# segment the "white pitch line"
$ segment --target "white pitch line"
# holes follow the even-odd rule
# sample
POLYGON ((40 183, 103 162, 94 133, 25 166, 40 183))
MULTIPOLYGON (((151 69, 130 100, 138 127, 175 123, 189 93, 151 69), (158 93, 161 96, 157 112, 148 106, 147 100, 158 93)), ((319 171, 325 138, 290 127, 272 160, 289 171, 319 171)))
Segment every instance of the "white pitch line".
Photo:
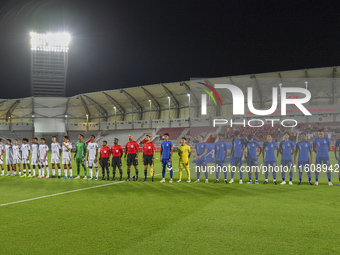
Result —
MULTIPOLYGON (((100 185, 84 188, 80 189, 72 190, 64 192, 57 193, 49 195, 42 196, 34 198, 27 199, 23 200, 0 204, 0 208, 1 207, 14 204, 26 202, 41 199, 56 196, 65 194, 72 193, 80 191, 92 189, 96 188, 103 187, 116 184, 123 183, 128 183, 125 181, 119 181, 121 182, 117 182, 100 185)), ((156 176, 160 175, 163 173, 158 173, 160 174, 153 175, 156 176)), ((172 172, 178 172, 178 170, 174 171, 172 172)), ((152 176, 147 176, 150 177, 152 176)))

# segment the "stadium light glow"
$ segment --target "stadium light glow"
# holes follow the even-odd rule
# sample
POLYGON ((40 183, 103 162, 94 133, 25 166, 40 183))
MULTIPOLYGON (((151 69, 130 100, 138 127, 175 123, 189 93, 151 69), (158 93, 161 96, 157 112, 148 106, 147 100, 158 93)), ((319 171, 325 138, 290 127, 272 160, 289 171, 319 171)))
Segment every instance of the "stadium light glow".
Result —
POLYGON ((30 33, 31 41, 31 50, 33 51, 37 51, 58 52, 68 52, 69 47, 68 46, 70 42, 71 38, 70 34, 65 32, 61 33, 51 33, 41 34, 33 32, 30 33))

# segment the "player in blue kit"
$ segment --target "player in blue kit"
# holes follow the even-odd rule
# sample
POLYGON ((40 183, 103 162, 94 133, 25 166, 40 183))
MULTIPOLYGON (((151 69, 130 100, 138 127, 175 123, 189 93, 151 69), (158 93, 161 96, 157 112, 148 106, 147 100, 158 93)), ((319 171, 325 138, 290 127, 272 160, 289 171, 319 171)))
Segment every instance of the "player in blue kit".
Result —
POLYGON ((228 152, 227 148, 227 144, 224 140, 223 142, 223 136, 224 135, 220 134, 218 136, 218 142, 215 143, 215 150, 214 157, 214 161, 216 165, 216 181, 213 183, 219 183, 219 174, 220 170, 223 170, 224 174, 224 183, 228 184, 227 179, 227 173, 226 164, 228 152))
POLYGON ((164 135, 164 140, 161 144, 160 161, 161 163, 162 161, 162 180, 159 182, 165 182, 165 179, 166 169, 169 162, 170 175, 170 179, 169 183, 172 183, 173 175, 172 164, 173 148, 173 144, 170 140, 169 142, 169 135, 170 134, 166 133, 164 135))
POLYGON ((332 182, 331 181, 331 173, 329 169, 330 165, 329 152, 330 149, 331 151, 331 142, 329 138, 324 136, 324 131, 325 130, 321 129, 318 132, 318 137, 314 139, 313 144, 313 148, 316 153, 316 159, 315 184, 313 185, 317 186, 318 182, 319 174, 321 170, 323 165, 327 165, 327 170, 328 184, 329 186, 333 186, 332 182))
POLYGON ((255 184, 259 184, 258 180, 259 172, 258 163, 258 159, 260 156, 262 152, 262 149, 258 141, 257 141, 253 139, 253 134, 252 136, 251 134, 247 136, 247 140, 248 140, 245 144, 246 150, 244 150, 243 154, 246 158, 248 167, 249 167, 249 173, 248 171, 249 181, 248 180, 247 184, 252 184, 252 170, 255 170, 256 180, 255 179, 255 184), (260 150, 260 151, 258 155, 257 154, 257 146, 260 150))
POLYGON ((272 167, 273 169, 273 182, 276 186, 277 185, 276 178, 276 172, 275 168, 277 165, 277 163, 275 155, 275 149, 278 149, 278 146, 276 142, 272 141, 272 136, 273 135, 269 134, 267 136, 267 141, 263 143, 263 157, 264 167, 266 167, 267 168, 265 174, 265 182, 262 184, 268 184, 269 168, 272 167))
MULTIPOLYGON (((340 140, 339 138, 336 142, 334 150, 335 157, 338 162, 338 166, 340 166, 340 162, 339 157, 337 154, 338 149, 339 151, 340 145, 340 140)), ((340 186, 340 171, 339 174, 339 182, 338 186, 340 186)))
POLYGON ((289 132, 285 132, 284 135, 284 140, 280 142, 279 148, 277 152, 277 158, 280 152, 282 155, 281 159, 282 175, 282 180, 281 185, 285 185, 286 184, 285 177, 285 171, 286 167, 288 168, 289 172, 290 179, 289 181, 289 185, 293 185, 292 178, 293 180, 293 171, 292 166, 293 168, 293 163, 292 154, 293 156, 295 150, 295 146, 294 142, 290 140, 290 136, 289 132))
POLYGON ((203 143, 203 136, 200 135, 198 139, 199 143, 196 143, 195 148, 196 169, 197 175, 197 180, 193 183, 197 183, 200 182, 200 175, 202 168, 200 167, 203 167, 203 172, 205 173, 205 177, 206 177, 205 183, 208 183, 208 172, 206 159, 207 149, 207 145, 204 141, 203 143))
POLYGON ((310 165, 312 162, 312 145, 310 142, 306 141, 306 135, 307 134, 303 133, 299 136, 301 137, 301 141, 296 144, 296 148, 294 156, 294 164, 296 164, 296 158, 299 151, 298 163, 299 173, 299 185, 302 185, 302 181, 303 171, 304 169, 307 173, 308 179, 308 185, 312 185, 311 180, 311 176, 310 165))
POLYGON ((234 176, 236 169, 236 167, 239 167, 240 171, 240 179, 239 184, 243 184, 242 177, 243 179, 243 169, 241 168, 242 164, 242 158, 244 147, 244 143, 243 139, 242 139, 239 131, 236 131, 234 134, 235 138, 232 141, 232 145, 230 157, 232 169, 231 174, 231 179, 229 182, 230 184, 234 182, 234 176))

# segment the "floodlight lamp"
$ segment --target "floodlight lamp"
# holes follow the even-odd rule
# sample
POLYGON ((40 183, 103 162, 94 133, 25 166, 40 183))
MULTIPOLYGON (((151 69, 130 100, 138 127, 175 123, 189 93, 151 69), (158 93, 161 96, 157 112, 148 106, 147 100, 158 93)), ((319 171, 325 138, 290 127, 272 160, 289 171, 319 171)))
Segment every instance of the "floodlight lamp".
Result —
POLYGON ((44 51, 63 52, 67 52, 68 50, 68 46, 70 42, 71 38, 70 34, 65 32, 59 33, 54 33, 40 34, 35 32, 31 32, 30 34, 31 40, 31 50, 36 51, 44 51))

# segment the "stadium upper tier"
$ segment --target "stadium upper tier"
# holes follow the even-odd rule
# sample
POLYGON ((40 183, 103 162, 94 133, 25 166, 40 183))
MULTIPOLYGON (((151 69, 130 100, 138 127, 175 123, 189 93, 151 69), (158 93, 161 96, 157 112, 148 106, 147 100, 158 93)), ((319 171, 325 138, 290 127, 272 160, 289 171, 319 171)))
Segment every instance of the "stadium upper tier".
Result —
MULTIPOLYGON (((339 86, 340 82, 337 67, 320 68, 267 73, 205 79, 144 86, 81 94, 71 97, 32 97, 8 100, 6 99, 0 100, 0 121, 25 122, 35 122, 43 132, 44 125, 51 119, 72 122, 115 122, 128 122, 135 121, 133 128, 157 127, 156 121, 168 122, 169 118, 169 103, 171 120, 180 119, 197 118, 219 116, 232 117, 232 96, 228 89, 219 89, 218 92, 222 105, 216 104, 209 96, 207 115, 201 117, 201 90, 195 89, 203 83, 213 86, 217 84, 233 84, 239 87, 247 98, 247 88, 252 86, 254 107, 258 109, 269 109, 272 104, 272 88, 287 87, 298 87, 307 88, 312 92, 312 97, 308 104, 309 106, 326 105, 337 105, 340 94, 339 86), (150 119, 154 120, 151 127, 150 119), (189 110, 189 100, 190 102, 190 113, 189 110)), ((63 125, 58 122, 54 125, 63 125)), ((291 95, 298 98, 298 95, 291 95)))

